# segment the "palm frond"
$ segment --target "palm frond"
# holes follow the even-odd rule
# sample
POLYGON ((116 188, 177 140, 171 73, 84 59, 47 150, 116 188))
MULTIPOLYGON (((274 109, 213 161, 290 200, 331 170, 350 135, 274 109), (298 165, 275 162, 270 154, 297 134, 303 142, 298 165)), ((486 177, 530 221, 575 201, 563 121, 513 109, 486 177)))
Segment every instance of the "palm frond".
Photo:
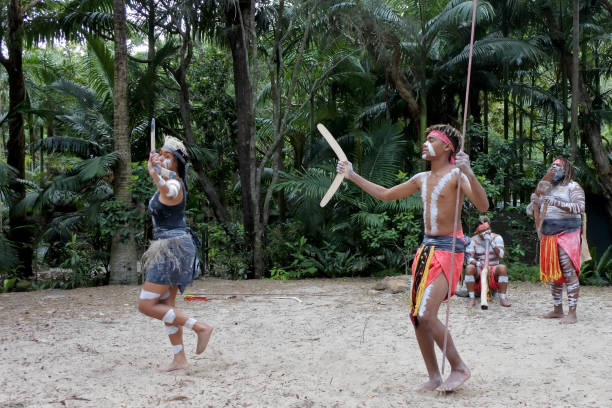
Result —
POLYGON ((98 156, 102 150, 99 144, 95 142, 72 137, 52 136, 54 137, 48 137, 36 142, 35 147, 37 149, 42 149, 48 153, 54 153, 58 152, 63 153, 69 153, 85 159, 94 156, 98 156))
POLYGON ((2 262, 0 262, 0 273, 6 274, 12 272, 14 268, 19 265, 19 260, 17 252, 11 242, 0 232, 0 259, 2 259, 2 262))
MULTIPOLYGON (((474 57, 474 64, 480 65, 489 64, 497 64, 501 61, 513 66, 522 66, 538 64, 548 58, 546 54, 539 48, 528 41, 518 39, 506 38, 488 38, 474 43, 473 53, 474 57)), ((461 52, 443 65, 441 69, 448 69, 455 70, 459 68, 466 69, 469 55, 469 46, 466 46, 461 52)))

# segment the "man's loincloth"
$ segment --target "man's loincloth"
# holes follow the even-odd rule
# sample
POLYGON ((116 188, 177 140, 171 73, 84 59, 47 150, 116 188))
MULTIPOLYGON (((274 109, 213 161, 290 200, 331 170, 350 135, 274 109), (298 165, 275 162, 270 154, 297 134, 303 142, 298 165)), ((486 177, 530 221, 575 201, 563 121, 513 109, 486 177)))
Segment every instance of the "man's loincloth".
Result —
POLYGON ((562 248, 568 255, 578 275, 580 274, 581 233, 580 229, 569 232, 563 231, 554 235, 543 235, 540 244, 540 277, 543 282, 565 283, 565 279, 562 272, 559 260, 558 247, 562 248))
MULTIPOLYGON (((495 279, 495 269, 500 265, 497 263, 493 265, 489 264, 488 279, 488 285, 491 290, 499 291, 499 285, 498 283, 495 279)), ((477 278, 475 282, 475 292, 480 292, 481 288, 480 278, 477 278)), ((482 274, 482 268, 478 268, 478 275, 479 277, 481 272, 482 274)))
POLYGON ((412 283, 410 300, 411 314, 411 318, 414 325, 417 326, 418 322, 417 318, 425 290, 442 272, 445 275, 447 282, 451 282, 451 296, 454 295, 456 286, 460 278, 463 266, 465 245, 463 232, 458 230, 454 254, 452 252, 452 234, 445 236, 425 236, 421 247, 418 249, 412 264, 412 283), (452 278, 451 277, 451 261, 454 255, 454 260, 452 278))

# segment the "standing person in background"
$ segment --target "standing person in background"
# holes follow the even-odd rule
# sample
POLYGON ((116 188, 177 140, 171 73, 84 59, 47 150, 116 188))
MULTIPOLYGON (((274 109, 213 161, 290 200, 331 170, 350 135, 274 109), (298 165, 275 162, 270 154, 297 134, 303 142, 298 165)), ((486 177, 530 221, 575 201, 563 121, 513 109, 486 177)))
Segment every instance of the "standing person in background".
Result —
POLYGON ((585 195, 583 189, 574 179, 574 171, 570 162, 563 158, 557 158, 553 162, 543 180, 551 182, 552 188, 546 191, 546 195, 532 194, 530 207, 528 213, 534 213, 538 212, 541 219, 540 268, 541 281, 549 283, 553 299, 553 310, 542 317, 547 318, 559 318, 561 324, 571 324, 577 322, 577 306, 579 295, 579 281, 578 277, 580 273, 582 245, 586 245, 581 236, 583 215, 585 211, 585 195), (563 312, 562 298, 564 282, 567 286, 567 293, 569 310, 567 316, 563 312))

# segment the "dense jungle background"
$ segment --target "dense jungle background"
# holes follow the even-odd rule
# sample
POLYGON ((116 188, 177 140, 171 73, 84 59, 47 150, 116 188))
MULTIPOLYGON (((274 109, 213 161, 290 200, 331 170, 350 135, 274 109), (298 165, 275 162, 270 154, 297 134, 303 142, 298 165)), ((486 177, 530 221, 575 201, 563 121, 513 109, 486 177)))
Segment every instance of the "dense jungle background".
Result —
MULTIPOLYGON (((461 130, 465 94, 472 1, 446 0, 202 0, 198 1, 110 0, 32 1, 0 0, 0 178, 0 282, 3 291, 57 287, 66 288, 113 283, 134 284, 142 279, 137 261, 151 238, 151 222, 147 207, 154 188, 146 170, 151 119, 156 119, 158 147, 166 135, 177 136, 188 146, 192 165, 188 172, 188 222, 201 240, 200 253, 205 274, 233 279, 374 276, 405 273, 423 234, 420 197, 380 203, 346 182, 325 209, 318 206, 335 173, 335 156, 315 127, 323 122, 338 140, 360 174, 381 185, 392 186, 427 168, 419 156, 426 126, 448 122, 461 130)), ((581 283, 604 285, 612 281, 611 231, 612 209, 612 3, 608 0, 479 0, 465 149, 489 196, 493 230, 504 237, 511 280, 537 280, 537 235, 524 209, 538 181, 556 156, 570 157, 587 196, 588 234, 594 259, 582 267, 581 283)), ((468 202, 464 203, 463 231, 472 234, 479 213, 468 202)))

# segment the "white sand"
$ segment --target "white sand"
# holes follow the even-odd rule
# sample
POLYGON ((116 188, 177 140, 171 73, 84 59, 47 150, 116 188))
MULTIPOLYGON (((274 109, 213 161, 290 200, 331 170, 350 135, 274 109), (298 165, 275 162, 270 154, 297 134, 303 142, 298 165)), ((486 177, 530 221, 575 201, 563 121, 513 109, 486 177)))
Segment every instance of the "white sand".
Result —
MULTIPOLYGON (((494 299, 487 311, 465 309, 466 298, 453 298, 451 305, 451 331, 459 352, 472 371, 472 378, 455 393, 410 393, 408 388, 426 381, 425 370, 407 312, 407 294, 373 293, 374 279, 314 280, 284 282, 262 281, 225 281, 209 279, 198 282, 185 293, 297 293, 302 302, 270 297, 242 297, 189 303, 177 298, 177 307, 216 326, 207 351, 198 357, 194 353, 196 336, 188 331, 184 339, 190 366, 187 370, 165 374, 155 371, 159 365, 170 361, 171 351, 162 323, 137 313, 138 286, 116 286, 60 291, 0 294, 0 407, 454 407, 612 407, 612 288, 581 287, 578 325, 560 326, 557 320, 545 320, 537 317, 552 308, 548 289, 541 284, 510 283, 509 298, 513 305, 510 309, 501 308, 494 299)), ((439 312, 443 321, 445 304, 439 312)))

